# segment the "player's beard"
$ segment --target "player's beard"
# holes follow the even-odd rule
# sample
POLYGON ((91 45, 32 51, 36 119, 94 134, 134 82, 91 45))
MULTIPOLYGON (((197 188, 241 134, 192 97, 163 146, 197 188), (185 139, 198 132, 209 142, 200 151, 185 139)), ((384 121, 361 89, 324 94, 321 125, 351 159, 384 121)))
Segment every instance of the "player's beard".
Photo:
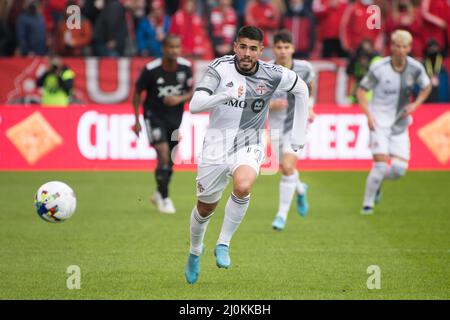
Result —
POLYGON ((249 59, 243 58, 239 60, 238 61, 238 66, 240 70, 247 73, 252 71, 252 70, 255 66, 256 65, 256 61, 252 61, 252 59, 249 59), (250 66, 248 67, 244 67, 243 64, 244 63, 250 64, 250 66))

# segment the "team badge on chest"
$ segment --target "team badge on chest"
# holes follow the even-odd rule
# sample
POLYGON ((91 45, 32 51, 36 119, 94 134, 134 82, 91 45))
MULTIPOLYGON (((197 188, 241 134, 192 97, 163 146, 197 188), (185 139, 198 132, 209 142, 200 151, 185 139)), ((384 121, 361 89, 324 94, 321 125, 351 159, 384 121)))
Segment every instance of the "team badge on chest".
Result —
POLYGON ((259 83, 256 87, 255 90, 258 95, 262 95, 266 93, 268 89, 265 83, 263 82, 259 83))

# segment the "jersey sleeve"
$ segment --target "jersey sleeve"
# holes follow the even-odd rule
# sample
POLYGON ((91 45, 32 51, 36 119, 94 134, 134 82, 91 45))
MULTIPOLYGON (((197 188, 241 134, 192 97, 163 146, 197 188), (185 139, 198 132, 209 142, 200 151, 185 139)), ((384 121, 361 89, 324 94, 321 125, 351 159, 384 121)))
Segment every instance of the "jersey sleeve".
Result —
POLYGON ((426 88, 431 82, 429 77, 423 65, 421 64, 419 64, 419 74, 416 81, 421 90, 426 88))
POLYGON ((192 69, 188 67, 186 71, 187 75, 185 83, 185 87, 188 91, 192 89, 193 87, 193 76, 192 69))
POLYGON ((148 68, 144 68, 141 73, 135 84, 136 90, 140 92, 148 88, 151 78, 150 70, 149 72, 147 69, 148 68))
POLYGON ((313 66, 309 62, 306 64, 308 72, 304 80, 307 84, 313 81, 315 81, 316 77, 316 75, 314 71, 313 66))
POLYGON ((221 80, 221 77, 217 70, 210 65, 207 70, 203 77, 199 82, 196 87, 195 91, 205 91, 212 95, 218 87, 221 80))
POLYGON ((360 87, 368 91, 374 89, 378 83, 378 79, 374 71, 373 67, 370 67, 369 71, 367 73, 360 82, 360 87))
POLYGON ((296 85, 299 79, 299 78, 295 72, 284 67, 282 67, 282 73, 280 82, 277 89, 283 91, 290 92, 296 85))

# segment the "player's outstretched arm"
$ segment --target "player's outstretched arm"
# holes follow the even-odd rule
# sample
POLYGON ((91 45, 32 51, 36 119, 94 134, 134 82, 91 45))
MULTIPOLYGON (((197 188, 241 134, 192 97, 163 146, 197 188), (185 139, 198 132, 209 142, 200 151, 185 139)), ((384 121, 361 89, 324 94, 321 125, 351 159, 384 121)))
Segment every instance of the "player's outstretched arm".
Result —
POLYGON ((293 127, 291 135, 291 146, 294 151, 303 148, 306 143, 306 132, 309 107, 308 103, 309 97, 309 92, 308 87, 304 81, 294 72, 282 66, 282 77, 277 89, 283 91, 285 91, 294 95, 294 112, 293 127))
POLYGON ((291 146, 294 151, 296 151, 303 148, 306 143, 306 134, 309 111, 309 91, 308 87, 304 81, 297 77, 297 81, 293 87, 290 91, 295 97, 295 106, 293 128, 291 135, 291 146))
POLYGON ((308 120, 309 123, 315 122, 314 121, 316 117, 316 114, 314 110, 315 101, 314 100, 313 93, 314 89, 314 85, 313 81, 309 81, 307 84, 309 92, 309 96, 308 105, 309 109, 308 120))
POLYGON ((215 94, 207 90, 202 89, 198 89, 195 91, 190 103, 189 108, 191 113, 197 113, 209 111, 222 104, 232 99, 238 99, 243 93, 243 86, 239 86, 239 88, 231 88, 225 91, 220 92, 215 94))

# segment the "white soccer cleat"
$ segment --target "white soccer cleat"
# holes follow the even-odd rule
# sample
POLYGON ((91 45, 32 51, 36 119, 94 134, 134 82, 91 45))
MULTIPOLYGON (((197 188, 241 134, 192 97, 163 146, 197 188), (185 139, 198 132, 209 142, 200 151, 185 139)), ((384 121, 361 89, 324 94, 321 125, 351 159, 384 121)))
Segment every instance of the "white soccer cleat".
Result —
POLYGON ((162 199, 162 200, 159 207, 158 208, 160 212, 168 214, 173 214, 177 211, 176 210, 171 199, 169 198, 164 198, 166 199, 162 199))
POLYGON ((161 195, 160 192, 156 191, 150 198, 150 201, 159 209, 161 205, 162 201, 163 200, 161 195))

